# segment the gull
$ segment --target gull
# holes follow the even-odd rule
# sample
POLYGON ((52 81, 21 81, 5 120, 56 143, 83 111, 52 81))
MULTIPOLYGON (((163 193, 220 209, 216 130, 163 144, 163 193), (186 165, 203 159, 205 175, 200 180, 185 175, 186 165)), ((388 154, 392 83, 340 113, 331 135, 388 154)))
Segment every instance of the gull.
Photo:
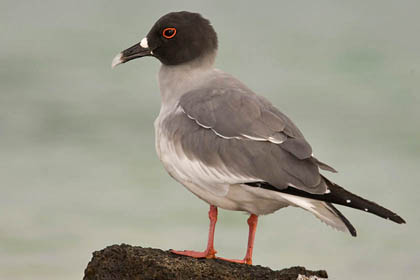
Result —
POLYGON ((356 237, 356 229, 333 204, 342 205, 368 212, 400 224, 406 223, 400 216, 377 204, 354 194, 334 183, 321 174, 320 170, 336 172, 332 167, 314 157, 311 146, 293 122, 265 98, 255 93, 235 77, 214 67, 218 44, 217 35, 209 21, 197 13, 183 11, 169 13, 161 17, 153 26, 148 34, 138 43, 116 55, 112 62, 112 67, 138 58, 150 56, 158 59, 161 63, 158 77, 161 99, 161 107, 159 115, 155 122, 156 149, 159 158, 170 175, 195 195, 210 205, 209 215, 210 223, 207 247, 203 252, 171 250, 176 254, 200 258, 215 258, 214 237, 218 208, 249 213, 249 235, 245 259, 227 260, 240 263, 252 264, 253 245, 259 216, 272 213, 288 206, 300 207, 334 228, 356 237))

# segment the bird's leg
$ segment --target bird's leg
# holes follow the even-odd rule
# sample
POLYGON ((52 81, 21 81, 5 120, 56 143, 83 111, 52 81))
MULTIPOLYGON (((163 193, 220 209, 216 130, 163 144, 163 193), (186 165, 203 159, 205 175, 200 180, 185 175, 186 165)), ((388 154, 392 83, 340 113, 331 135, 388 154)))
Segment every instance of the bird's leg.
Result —
POLYGON ((214 237, 215 227, 217 220, 218 211, 216 206, 211 205, 208 213, 210 221, 210 223, 208 239, 207 247, 205 251, 201 252, 186 250, 182 251, 170 250, 172 253, 180 255, 188 256, 196 258, 216 258, 215 254, 217 253, 214 248, 214 237))
POLYGON ((253 247, 255 236, 258 220, 258 216, 254 214, 251 214, 247 221, 249 226, 249 232, 247 249, 245 258, 242 260, 231 259, 219 258, 220 259, 227 261, 238 263, 245 263, 251 265, 252 263, 252 259, 253 247))

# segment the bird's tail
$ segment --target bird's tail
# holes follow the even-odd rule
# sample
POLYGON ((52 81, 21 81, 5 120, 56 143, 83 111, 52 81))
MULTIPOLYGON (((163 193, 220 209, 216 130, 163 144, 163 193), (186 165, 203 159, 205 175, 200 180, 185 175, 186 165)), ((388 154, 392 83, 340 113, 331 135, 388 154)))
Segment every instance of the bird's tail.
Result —
POLYGON ((348 231, 352 236, 356 236, 357 234, 356 230, 353 226, 339 210, 334 207, 332 203, 330 203, 314 199, 302 197, 281 192, 276 193, 282 198, 280 199, 288 201, 290 205, 300 207, 310 212, 322 221, 328 225, 340 231, 344 232, 348 231))
POLYGON ((376 203, 363 198, 352 193, 348 191, 336 184, 332 182, 323 176, 322 176, 328 186, 329 192, 324 194, 313 194, 290 187, 285 189, 278 189, 266 183, 262 184, 262 187, 265 188, 301 197, 304 197, 326 202, 331 203, 337 204, 374 214, 380 217, 390 220, 399 224, 405 223, 405 220, 395 213, 381 206, 376 203))

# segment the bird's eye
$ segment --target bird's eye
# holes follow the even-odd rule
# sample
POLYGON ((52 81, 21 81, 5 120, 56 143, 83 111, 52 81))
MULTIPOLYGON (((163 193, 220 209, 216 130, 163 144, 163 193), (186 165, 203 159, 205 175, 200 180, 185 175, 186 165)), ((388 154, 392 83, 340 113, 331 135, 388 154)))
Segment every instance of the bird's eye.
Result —
POLYGON ((176 28, 171 27, 169 28, 165 28, 162 33, 163 37, 167 39, 169 39, 173 38, 176 34, 176 28))

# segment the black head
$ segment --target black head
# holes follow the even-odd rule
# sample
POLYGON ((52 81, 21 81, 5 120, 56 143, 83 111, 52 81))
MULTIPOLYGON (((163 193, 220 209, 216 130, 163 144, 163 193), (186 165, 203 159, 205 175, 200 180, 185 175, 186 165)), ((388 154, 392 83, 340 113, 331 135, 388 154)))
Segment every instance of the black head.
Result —
POLYGON ((174 12, 164 15, 157 21, 144 39, 139 43, 124 51, 115 57, 113 62, 113 66, 126 62, 135 58, 146 56, 153 56, 157 58, 165 65, 175 65, 182 64, 213 53, 217 50, 217 37, 216 33, 208 20, 203 18, 200 14, 183 11, 181 12, 174 12))

